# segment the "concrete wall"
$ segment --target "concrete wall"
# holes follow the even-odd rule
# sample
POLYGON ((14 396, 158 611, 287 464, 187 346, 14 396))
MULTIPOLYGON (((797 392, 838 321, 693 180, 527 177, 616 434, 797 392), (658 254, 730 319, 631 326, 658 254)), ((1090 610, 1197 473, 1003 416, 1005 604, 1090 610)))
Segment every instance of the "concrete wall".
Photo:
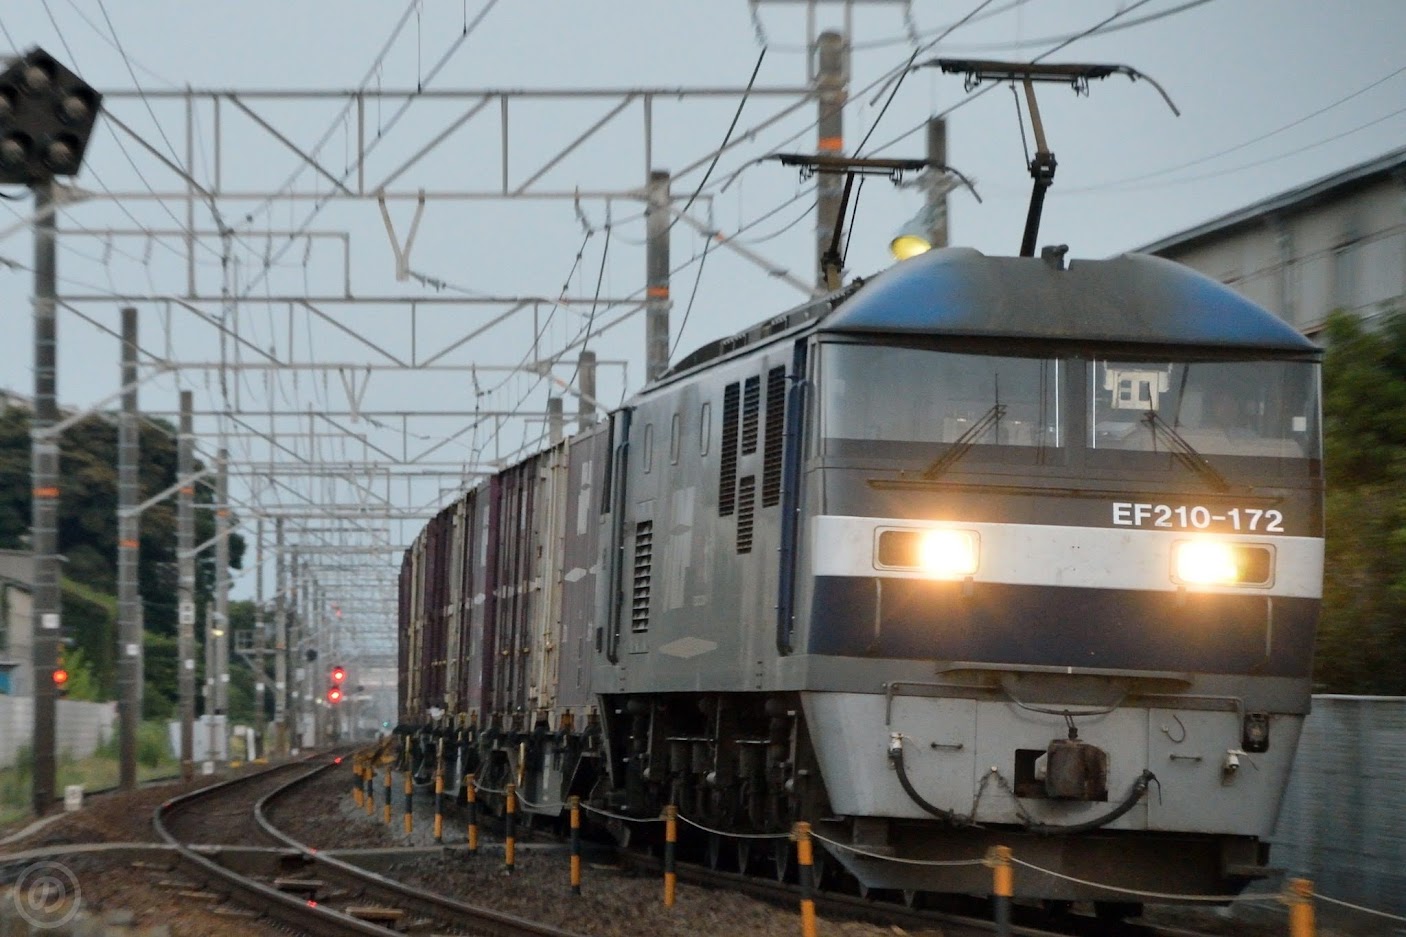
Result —
MULTIPOLYGON (((57 704, 56 751, 59 756, 70 755, 76 759, 88 756, 115 733, 116 702, 93 703, 60 699, 57 704)), ((32 696, 0 696, 0 768, 14 765, 19 749, 29 745, 32 739, 34 704, 32 696)))
POLYGON ((1406 698, 1314 696, 1312 713, 1306 721, 1291 780, 1273 840, 1271 865, 1286 869, 1289 875, 1310 878, 1319 893, 1390 913, 1406 914, 1406 698))

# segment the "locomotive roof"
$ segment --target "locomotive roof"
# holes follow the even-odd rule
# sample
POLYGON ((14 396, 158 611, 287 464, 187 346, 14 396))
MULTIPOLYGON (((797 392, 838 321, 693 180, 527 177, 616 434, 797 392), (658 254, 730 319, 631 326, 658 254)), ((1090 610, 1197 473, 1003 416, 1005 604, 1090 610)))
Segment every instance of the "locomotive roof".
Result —
POLYGON ((1064 269, 1040 258, 988 257, 969 247, 935 250, 895 265, 870 281, 818 325, 821 332, 921 336, 970 336, 1062 341, 1204 346, 1213 348, 1312 353, 1318 348, 1291 326, 1225 286, 1182 265, 1151 255, 1127 254, 1104 260, 1077 260, 1064 269))

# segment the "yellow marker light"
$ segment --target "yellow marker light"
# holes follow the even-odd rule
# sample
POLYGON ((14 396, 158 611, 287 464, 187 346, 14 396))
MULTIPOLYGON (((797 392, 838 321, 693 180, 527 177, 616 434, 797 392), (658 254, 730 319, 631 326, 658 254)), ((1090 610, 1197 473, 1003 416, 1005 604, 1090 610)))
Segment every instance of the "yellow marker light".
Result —
POLYGON ((1173 567, 1177 579, 1188 584, 1201 585, 1222 585, 1233 584, 1239 581, 1240 573, 1235 550, 1230 544, 1208 540, 1178 542, 1173 546, 1173 567))
POLYGON ((938 529, 925 531, 921 535, 918 546, 918 566, 929 575, 943 578, 974 575, 978 564, 978 547, 976 535, 972 531, 938 529))
POLYGON ((928 239, 920 235, 907 233, 902 233, 892 239, 890 243, 891 254, 898 260, 906 260, 931 250, 932 246, 928 239))

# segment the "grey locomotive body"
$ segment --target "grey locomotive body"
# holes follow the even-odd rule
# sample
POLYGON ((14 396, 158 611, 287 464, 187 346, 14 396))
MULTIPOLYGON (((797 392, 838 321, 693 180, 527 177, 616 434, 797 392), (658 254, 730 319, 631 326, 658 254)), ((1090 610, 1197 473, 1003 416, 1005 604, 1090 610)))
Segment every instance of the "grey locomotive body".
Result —
MULTIPOLYGON (((654 817, 665 803, 712 829, 776 833, 800 818, 816 824, 829 853, 869 888, 985 892, 989 871, 940 861, 981 858, 997 842, 1058 876, 1155 892, 1223 893, 1259 874, 1308 703, 1310 664, 1323 568, 1316 348, 1287 326, 1217 284, 1156 258, 1126 257, 1070 265, 950 249, 905 262, 879 278, 696 352, 602 425, 511 470, 462 500, 407 555, 402 584, 402 712, 409 725, 434 716, 454 758, 489 782, 516 780, 532 808, 555 814, 570 793, 622 814, 654 817)), ((1119 901, 1119 894, 1027 869, 1018 878, 1022 895, 1119 901)))

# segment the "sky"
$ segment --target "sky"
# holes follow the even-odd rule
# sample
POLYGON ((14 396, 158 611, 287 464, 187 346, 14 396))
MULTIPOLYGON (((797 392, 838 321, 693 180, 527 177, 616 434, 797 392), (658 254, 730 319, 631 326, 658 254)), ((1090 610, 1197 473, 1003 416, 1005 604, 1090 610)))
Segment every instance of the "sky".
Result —
MULTIPOLYGON (((280 193, 273 199, 227 197, 194 204, 196 284, 205 320, 168 301, 139 301, 146 375, 162 360, 225 366, 167 370, 141 387, 143 409, 171 412, 179 388, 194 390, 199 411, 314 410, 360 408, 542 412, 549 383, 539 373, 495 370, 545 360, 558 381, 571 384, 580 343, 599 354, 601 406, 615 408, 644 382, 643 316, 609 304, 644 290, 643 206, 637 195, 651 167, 677 173, 670 185, 698 225, 752 251, 755 261, 682 222, 671 228, 673 358, 801 302, 814 277, 815 237, 811 185, 765 155, 815 149, 814 102, 774 119, 807 84, 807 3, 796 0, 681 2, 653 0, 255 0, 191 3, 162 0, 20 0, 0 6, 0 56, 40 45, 105 93, 107 110, 147 146, 101 119, 76 185, 90 196, 63 211, 59 293, 82 298, 60 313, 59 394, 64 405, 91 406, 117 390, 119 296, 178 296, 187 292, 185 183, 162 158, 211 187, 217 165, 226 191, 280 193), (221 100, 199 99, 192 112, 188 161, 186 104, 166 91, 648 89, 747 88, 752 96, 654 97, 646 165, 644 104, 638 97, 557 162, 553 156, 616 108, 618 99, 512 100, 506 163, 510 189, 587 193, 577 205, 569 199, 442 199, 436 193, 495 190, 504 173, 499 101, 491 103, 390 184, 386 211, 403 245, 422 189, 430 192, 407 265, 416 276, 401 280, 377 201, 323 199, 332 186, 242 111, 240 102, 337 177, 353 178, 357 121, 338 98, 221 100), (503 305, 333 304, 349 285, 356 296, 536 299, 438 360, 457 371, 234 371, 261 356, 353 364, 433 355, 511 308, 503 305), (325 318, 286 300, 311 295, 325 318), (221 288, 247 300, 224 310, 221 288)), ((1063 85, 1038 88, 1043 124, 1059 166, 1039 241, 1069 244, 1071 257, 1102 257, 1135 247, 1402 146, 1406 133, 1406 4, 1387 0, 1326 4, 1312 0, 858 0, 814 5, 816 29, 853 28, 845 152, 922 158, 927 118, 946 115, 949 163, 974 181, 981 202, 962 190, 950 196, 951 242, 999 255, 1017 252, 1029 191, 1021 127, 1009 88, 965 90, 961 79, 926 67, 885 82, 916 56, 1125 63, 1157 81, 1182 113, 1176 117, 1149 83, 1113 76, 1078 97, 1063 85)), ((362 482, 284 478, 281 487, 242 474, 231 483, 237 509, 377 499, 420 511, 446 502, 473 471, 539 444, 541 416, 492 422, 457 416, 399 420, 303 417, 296 426, 330 435, 270 442, 250 435, 289 419, 208 416, 196 419, 204 453, 224 444, 245 465, 279 456, 345 463, 382 450, 464 465, 458 477, 362 482)), ((0 388, 33 392, 29 203, 0 201, 0 388)), ((391 174, 473 103, 420 96, 366 100, 367 186, 391 174)), ((847 276, 872 275, 889 265, 888 238, 921 204, 920 190, 871 178, 860 191, 846 260, 847 276)), ((407 543, 420 520, 368 525, 384 543, 407 543)), ((363 537, 323 531, 300 534, 308 543, 363 537)), ((372 580, 392 575, 399 562, 387 555, 372 580)), ((252 575, 242 576, 235 594, 252 596, 252 575)))

